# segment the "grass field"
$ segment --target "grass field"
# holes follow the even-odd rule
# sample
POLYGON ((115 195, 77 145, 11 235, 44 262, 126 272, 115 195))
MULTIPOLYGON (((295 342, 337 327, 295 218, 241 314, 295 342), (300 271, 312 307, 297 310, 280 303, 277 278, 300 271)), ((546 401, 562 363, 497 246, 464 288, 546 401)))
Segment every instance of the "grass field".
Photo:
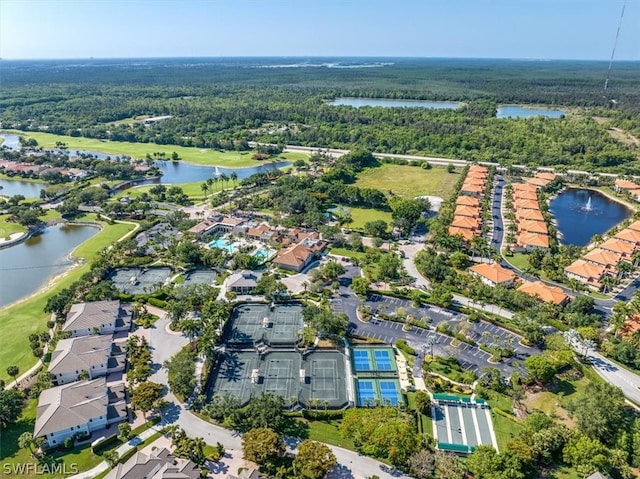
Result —
POLYGON ((350 211, 353 221, 348 227, 361 230, 367 222, 378 220, 384 220, 387 224, 391 224, 392 220, 390 212, 366 208, 346 207, 342 206, 342 208, 346 208, 350 211))
MULTIPOLYGON (((201 186, 205 181, 199 181, 197 182, 172 184, 171 186, 176 186, 182 188, 183 192, 192 200, 204 200, 211 197, 215 193, 222 191, 223 187, 225 191, 229 192, 233 191, 234 186, 239 184, 239 181, 235 182, 230 181, 225 183, 224 185, 220 182, 214 182, 206 194, 206 199, 201 186)), ((139 197, 142 193, 147 192, 156 185, 144 185, 124 190, 118 193, 114 198, 117 199, 123 196, 127 195, 133 198, 139 197)))
POLYGON ((396 195, 408 198, 425 195, 438 196, 444 198, 449 198, 454 186, 460 177, 460 172, 448 173, 445 167, 434 167, 428 170, 413 166, 384 164, 379 167, 367 169, 358 175, 356 186, 366 188, 373 188, 383 191, 386 195, 391 191, 396 195))
POLYGON ((334 420, 326 420, 324 421, 308 421, 307 424, 309 427, 309 439, 352 450, 356 450, 353 443, 350 439, 341 437, 339 429, 340 421, 334 420))
POLYGON ((8 239, 11 234, 25 232, 26 228, 19 224, 18 223, 8 222, 7 219, 10 215, 0 215, 0 239, 8 239))
POLYGON ((506 256, 506 260, 513 266, 521 270, 527 269, 529 265, 528 260, 528 255, 524 253, 514 253, 513 256, 506 256))
MULTIPOLYGON (((12 341, 4 341, 0 353, 0 378, 8 381, 9 377, 6 373, 6 368, 11 365, 17 365, 22 373, 35 364, 35 359, 30 350, 28 338, 29 334, 45 330, 46 326, 46 320, 50 317, 43 310, 48 298, 63 289, 68 287, 90 269, 90 260, 100 251, 116 241, 126 233, 133 229, 133 224, 117 224, 111 225, 105 224, 103 229, 93 237, 77 247, 73 253, 74 257, 83 258, 88 261, 70 270, 65 274, 57 278, 52 287, 25 300, 0 310, 0 337, 12 338, 12 341)), ((83 220, 95 220, 95 215, 87 215, 83 220)))
MULTIPOLYGON (((56 142, 64 142, 70 151, 81 150, 94 151, 114 155, 126 155, 139 159, 144 159, 147 153, 151 155, 156 152, 164 152, 169 159, 174 151, 186 162, 203 165, 212 165, 224 167, 241 167, 254 166, 264 163, 252 159, 253 152, 220 151, 190 147, 184 147, 176 145, 159 145, 151 143, 139 143, 110 141, 78 137, 73 137, 37 132, 31 132, 9 131, 13 133, 35 139, 42 148, 56 148, 56 142)), ((284 153, 278 156, 283 160, 294 161, 298 159, 306 159, 308 155, 301 153, 284 153)))

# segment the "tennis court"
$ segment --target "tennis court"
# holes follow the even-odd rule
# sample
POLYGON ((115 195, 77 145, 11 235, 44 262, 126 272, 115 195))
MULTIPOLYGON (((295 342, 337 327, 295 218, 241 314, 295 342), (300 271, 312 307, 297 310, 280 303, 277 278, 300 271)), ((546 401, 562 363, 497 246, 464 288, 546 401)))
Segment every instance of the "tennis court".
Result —
POLYGON ((214 370, 215 378, 210 393, 217 394, 230 393, 238 397, 242 404, 246 404, 252 396, 267 393, 283 396, 286 404, 291 405, 291 398, 307 407, 341 408, 347 404, 346 391, 346 377, 344 365, 344 357, 338 351, 318 351, 311 353, 304 359, 300 353, 292 351, 274 351, 266 353, 261 357, 255 352, 226 352, 214 370))
POLYGON ((213 286, 217 277, 217 272, 211 269, 201 269, 199 270, 192 270, 185 274, 183 285, 186 286, 196 284, 205 284, 213 286))
POLYGON ((483 401, 472 401, 467 398, 455 400, 449 397, 439 399, 436 393, 432 407, 434 435, 438 444, 438 448, 447 451, 466 453, 472 452, 477 445, 490 445, 498 450, 489 409, 483 401))
POLYGON ((313 405, 339 408, 347 405, 345 360, 343 355, 336 351, 316 351, 308 355, 303 362, 304 377, 300 377, 300 400, 307 408, 313 405))
POLYGON ((266 304, 252 303, 238 306, 233 311, 228 334, 226 340, 230 344, 263 342, 269 344, 294 346, 303 327, 302 306, 298 304, 287 304, 270 307, 266 304))
POLYGON ((297 397, 299 387, 298 382, 301 359, 301 354, 294 352, 273 352, 266 355, 260 366, 260 371, 263 384, 263 392, 282 396, 287 403, 291 397, 297 397))
POLYGON ((355 373, 362 372, 388 372, 392 373, 397 371, 397 367, 395 363, 393 348, 385 347, 359 347, 352 348, 352 360, 355 373))
POLYGON ((363 406, 386 405, 394 406, 398 405, 402 400, 401 391, 398 379, 379 379, 367 378, 365 379, 357 379, 356 384, 357 406, 363 406))
POLYGON ((160 289, 170 277, 172 272, 171 268, 163 267, 151 268, 120 268, 113 271, 108 278, 118 290, 124 293, 135 295, 150 294, 160 289))

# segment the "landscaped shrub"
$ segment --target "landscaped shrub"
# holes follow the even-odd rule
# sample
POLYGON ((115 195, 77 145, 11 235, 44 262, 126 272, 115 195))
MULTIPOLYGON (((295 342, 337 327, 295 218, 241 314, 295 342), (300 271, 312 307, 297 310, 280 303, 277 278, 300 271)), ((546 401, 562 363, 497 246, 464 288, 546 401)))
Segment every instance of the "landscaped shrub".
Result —
POLYGON ((396 347, 403 352, 409 355, 413 356, 417 355, 415 349, 408 345, 405 340, 401 339, 398 339, 395 344, 396 347))

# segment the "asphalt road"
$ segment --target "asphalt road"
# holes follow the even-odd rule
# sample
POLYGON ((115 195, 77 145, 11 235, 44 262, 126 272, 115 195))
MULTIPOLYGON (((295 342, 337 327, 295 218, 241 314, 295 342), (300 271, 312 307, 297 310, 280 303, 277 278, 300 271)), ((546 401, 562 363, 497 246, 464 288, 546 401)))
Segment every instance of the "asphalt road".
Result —
POLYGON ((596 352, 589 352, 587 356, 597 373, 601 375, 607 381, 619 387, 627 398, 640 405, 640 376, 620 367, 596 352))
POLYGON ((490 246, 498 252, 500 253, 504 235, 504 223, 501 210, 503 189, 506 184, 506 180, 501 176, 497 174, 494 188, 493 199, 491 209, 494 226, 493 231, 493 235, 490 246))

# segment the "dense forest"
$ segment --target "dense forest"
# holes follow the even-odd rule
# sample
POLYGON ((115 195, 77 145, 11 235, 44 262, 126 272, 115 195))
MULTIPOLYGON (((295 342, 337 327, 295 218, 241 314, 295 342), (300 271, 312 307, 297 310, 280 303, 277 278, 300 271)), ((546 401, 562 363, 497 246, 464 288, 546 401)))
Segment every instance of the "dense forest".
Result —
POLYGON ((557 165, 640 174, 637 148, 614 139, 607 130, 614 126, 640 138, 640 63, 614 63, 609 89, 604 90, 605 62, 417 59, 354 59, 334 63, 320 59, 177 59, 147 60, 28 61, 2 61, 0 65, 3 86, 0 96, 1 127, 104 139, 213 148, 224 148, 236 140, 346 148, 359 147, 373 151, 430 155, 464 159, 545 165, 557 165), (463 102, 457 110, 414 108, 358 108, 330 105, 328 101, 341 96, 401 99, 449 100, 463 102), (566 118, 496 119, 496 106, 510 103, 559 106, 567 110, 566 118), (170 119, 149 125, 128 120, 139 116, 172 115, 170 119))

